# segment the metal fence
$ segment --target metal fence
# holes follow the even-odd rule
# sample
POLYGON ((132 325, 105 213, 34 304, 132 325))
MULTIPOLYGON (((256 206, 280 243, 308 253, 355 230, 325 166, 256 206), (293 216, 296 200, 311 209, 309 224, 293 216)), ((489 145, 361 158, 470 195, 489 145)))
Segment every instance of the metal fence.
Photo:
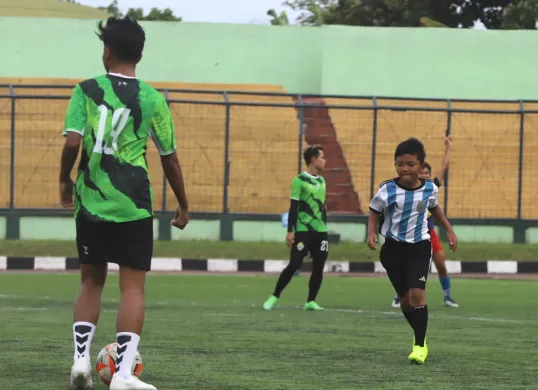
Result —
MULTIPOLYGON (((420 138, 427 147, 427 160, 436 172, 440 164, 444 148, 444 134, 451 133, 454 143, 450 168, 446 178, 446 186, 441 191, 441 203, 452 218, 538 220, 538 212, 532 205, 538 190, 534 168, 538 162, 538 101, 478 101, 327 96, 305 96, 276 93, 175 90, 161 90, 168 100, 175 123, 179 157, 184 171, 191 208, 197 212, 274 214, 286 211, 292 177, 303 169, 302 151, 307 144, 323 144, 329 167, 325 174, 328 184, 329 209, 334 213, 359 214, 366 209, 378 183, 395 176, 393 153, 397 143, 411 136, 420 138)), ((16 210, 41 209, 58 210, 58 175, 61 151, 63 122, 72 86, 48 85, 0 85, 0 208, 16 210)), ((149 146, 147 153, 156 210, 173 210, 176 202, 166 183, 155 147, 149 146)))

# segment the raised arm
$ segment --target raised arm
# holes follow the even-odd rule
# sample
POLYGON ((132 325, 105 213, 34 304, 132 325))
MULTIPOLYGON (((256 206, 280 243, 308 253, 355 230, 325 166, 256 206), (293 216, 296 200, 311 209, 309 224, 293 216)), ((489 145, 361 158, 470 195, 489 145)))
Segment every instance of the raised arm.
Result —
POLYGON ((451 136, 447 136, 449 137, 445 137, 445 152, 442 160, 440 169, 436 173, 435 177, 437 177, 440 182, 440 184, 443 184, 444 178, 449 166, 450 154, 452 146, 452 143, 451 136))

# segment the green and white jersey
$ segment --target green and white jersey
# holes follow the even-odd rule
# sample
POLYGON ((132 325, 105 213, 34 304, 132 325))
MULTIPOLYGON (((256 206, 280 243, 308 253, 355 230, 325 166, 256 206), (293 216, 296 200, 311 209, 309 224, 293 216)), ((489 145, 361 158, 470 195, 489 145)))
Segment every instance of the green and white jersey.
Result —
POLYGON ((175 152, 176 147, 174 126, 171 114, 165 98, 151 86, 137 79, 115 74, 107 74, 81 82, 75 87, 68 106, 63 135, 66 136, 68 132, 75 132, 83 135, 82 152, 75 188, 75 217, 81 212, 91 220, 119 222, 133 221, 153 216, 153 197, 148 172, 147 162, 145 157, 148 137, 152 137, 161 155, 167 155, 175 152))
POLYGON ((293 179, 291 189, 291 200, 298 200, 298 206, 297 221, 295 227, 295 232, 327 232, 326 215, 325 201, 326 199, 326 183, 324 178, 320 176, 314 176, 304 172, 293 179))

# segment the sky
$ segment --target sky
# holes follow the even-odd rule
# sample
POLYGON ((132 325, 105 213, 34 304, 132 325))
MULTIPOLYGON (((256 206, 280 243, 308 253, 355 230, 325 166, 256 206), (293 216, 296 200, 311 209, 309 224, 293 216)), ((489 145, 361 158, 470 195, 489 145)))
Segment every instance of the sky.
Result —
MULTIPOLYGON (((147 12, 150 8, 155 7, 162 9, 167 7, 171 8, 176 16, 181 16, 184 22, 203 22, 253 24, 269 24, 270 17, 265 13, 270 9, 274 9, 279 13, 284 9, 287 13, 290 23, 294 23, 299 13, 282 6, 283 0, 150 0, 119 0, 119 5, 122 10, 130 8, 142 8, 147 12)), ((95 7, 108 5, 112 0, 78 0, 82 4, 95 7)), ((486 29, 480 21, 476 21, 474 29, 486 29)))
MULTIPOLYGON (((282 5, 283 0, 150 0, 119 0, 119 5, 122 10, 130 8, 144 8, 147 12, 151 7, 164 8, 168 7, 173 10, 175 15, 182 17, 183 21, 190 22, 207 22, 269 24, 269 18, 266 14, 267 10, 274 8, 278 12, 285 9, 282 5)), ((107 0, 78 0, 82 4, 95 7, 108 5, 111 2, 107 0)), ((291 22, 295 20, 297 14, 288 9, 286 11, 291 22)))

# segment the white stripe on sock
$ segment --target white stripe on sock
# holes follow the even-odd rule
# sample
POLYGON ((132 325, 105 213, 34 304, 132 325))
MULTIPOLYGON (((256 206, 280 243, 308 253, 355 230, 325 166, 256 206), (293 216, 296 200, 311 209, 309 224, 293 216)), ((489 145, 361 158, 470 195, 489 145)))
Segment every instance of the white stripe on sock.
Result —
POLYGON ((118 353, 117 360, 121 360, 117 374, 119 377, 126 379, 130 378, 132 375, 132 365, 136 355, 138 349, 138 345, 140 340, 140 336, 134 333, 126 332, 117 333, 117 349, 118 353), (126 336, 130 338, 130 340, 121 345, 120 344, 119 340, 121 336, 126 336), (124 349, 124 352, 120 351, 124 349))
POLYGON ((93 337, 96 327, 94 324, 86 322, 77 322, 73 324, 73 336, 75 353, 74 354, 74 359, 75 361, 81 358, 90 359, 90 350, 93 337), (86 333, 80 333, 75 330, 79 326, 85 326, 90 327, 90 331, 86 333), (77 341, 77 337, 87 337, 87 339, 80 343, 77 341), (79 348, 83 350, 79 353, 79 348))

